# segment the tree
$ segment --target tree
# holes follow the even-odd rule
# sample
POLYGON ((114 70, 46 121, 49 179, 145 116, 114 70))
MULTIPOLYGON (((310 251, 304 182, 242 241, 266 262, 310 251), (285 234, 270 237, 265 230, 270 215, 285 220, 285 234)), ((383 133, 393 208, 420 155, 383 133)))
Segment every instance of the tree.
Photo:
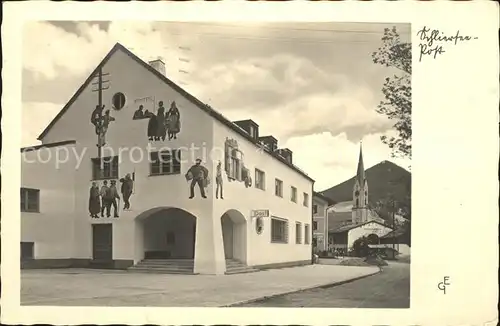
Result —
POLYGON ((385 98, 377 107, 376 112, 385 115, 391 120, 395 121, 394 127, 398 134, 397 137, 380 136, 384 144, 388 145, 392 152, 392 157, 406 157, 411 159, 411 141, 412 137, 411 106, 411 43, 402 42, 398 33, 394 26, 392 29, 386 28, 382 39, 382 45, 377 51, 372 53, 373 63, 398 69, 401 74, 390 77, 386 77, 382 90, 385 98))

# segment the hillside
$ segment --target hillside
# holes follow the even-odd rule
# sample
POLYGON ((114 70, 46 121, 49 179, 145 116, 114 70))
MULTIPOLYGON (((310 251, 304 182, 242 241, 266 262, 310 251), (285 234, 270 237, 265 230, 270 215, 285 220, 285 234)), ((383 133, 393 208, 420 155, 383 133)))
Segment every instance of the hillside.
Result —
MULTIPOLYGON (((408 201, 408 198, 411 198, 411 173, 403 168, 389 161, 383 161, 368 169, 365 172, 368 183, 369 193, 369 203, 372 208, 381 200, 387 200, 392 193, 396 201, 403 203, 408 201)), ((348 201, 352 200, 352 193, 355 175, 352 178, 328 189, 321 191, 322 194, 336 202, 348 201)), ((380 216, 386 218, 386 216, 380 216)))

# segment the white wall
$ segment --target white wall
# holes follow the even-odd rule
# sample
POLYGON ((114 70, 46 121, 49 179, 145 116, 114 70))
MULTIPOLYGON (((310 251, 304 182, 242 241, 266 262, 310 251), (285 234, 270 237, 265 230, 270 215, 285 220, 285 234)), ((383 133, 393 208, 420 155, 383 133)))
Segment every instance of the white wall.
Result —
POLYGON ((317 205, 317 213, 313 214, 313 220, 317 222, 317 230, 313 230, 313 233, 317 239, 317 246, 318 250, 328 250, 328 242, 327 219, 327 211, 328 203, 322 199, 316 196, 313 196, 313 205, 317 205))
POLYGON ((46 148, 21 153, 21 187, 40 189, 40 213, 21 212, 21 242, 34 242, 34 259, 61 258, 72 258, 73 252, 73 213, 75 202, 74 193, 75 161, 69 156, 68 161, 64 163, 66 153, 71 153, 74 145, 46 148), (59 160, 60 164, 56 165, 59 160))
POLYGON ((368 236, 370 234, 375 234, 379 237, 381 237, 392 231, 392 229, 377 223, 368 223, 355 228, 348 231, 348 248, 352 247, 354 241, 364 236, 368 236))
MULTIPOLYGON (((311 256, 311 244, 295 245, 295 222, 301 222, 303 228, 306 223, 310 225, 310 239, 312 239, 312 182, 300 174, 268 154, 258 151, 258 147, 217 120, 214 120, 214 130, 213 143, 215 147, 220 149, 213 156, 214 164, 221 160, 224 171, 224 146, 226 137, 236 140, 244 156, 243 160, 245 167, 249 169, 252 180, 252 187, 246 188, 243 182, 233 181, 229 182, 226 173, 223 174, 224 200, 214 198, 214 216, 219 218, 227 211, 231 209, 238 210, 244 217, 246 221, 247 243, 247 265, 258 265, 309 260, 311 256), (250 218, 251 210, 270 209, 270 214, 278 217, 288 219, 289 223, 289 240, 288 244, 271 243, 271 218, 265 218, 263 232, 259 235, 256 231, 256 220, 250 218), (262 190, 255 187, 255 168, 265 172, 265 179, 266 189, 262 190), (283 198, 275 196, 275 177, 283 181, 283 198), (291 202, 291 186, 297 187, 297 203, 291 202), (309 194, 309 200, 307 207, 303 206, 303 191, 309 194)), ((266 135, 273 131, 259 130, 260 135, 266 135)), ((215 170, 211 179, 215 180, 215 170)), ((215 182, 212 189, 215 191, 215 182)))
MULTIPOLYGON (((121 212, 120 223, 114 230, 125 229, 129 230, 132 226, 124 226, 124 220, 133 223, 135 216, 153 207, 161 206, 180 207, 197 216, 211 216, 212 200, 201 200, 197 189, 197 198, 189 200, 189 184, 185 179, 184 175, 197 157, 202 158, 209 171, 213 171, 212 162, 204 153, 203 148, 208 149, 212 147, 212 130, 211 117, 168 86, 156 76, 145 69, 121 51, 117 51, 103 67, 103 72, 109 73, 109 88, 103 92, 103 104, 111 110, 111 115, 117 120, 111 122, 106 136, 107 148, 112 149, 115 155, 119 154, 118 148, 122 148, 119 174, 121 178, 127 173, 135 172, 134 193, 131 198, 132 212, 121 212), (176 140, 156 142, 151 145, 158 150, 164 147, 176 149, 184 148, 181 173, 176 175, 150 176, 150 167, 147 158, 148 141, 147 134, 148 120, 132 120, 133 115, 138 106, 134 101, 148 96, 153 97, 158 101, 162 100, 167 111, 170 107, 170 102, 175 101, 181 115, 181 129, 176 140), (125 107, 119 111, 111 109, 111 98, 117 92, 125 93, 127 100, 125 107), (140 160, 140 150, 133 150, 132 161, 129 150, 135 147, 141 148, 145 159, 138 163, 132 162, 140 160)), ((76 213, 75 230, 77 247, 75 253, 76 258, 90 258, 92 254, 90 223, 99 223, 88 216, 88 193, 92 177, 91 158, 97 157, 96 144, 97 140, 93 126, 90 122, 90 116, 97 103, 97 94, 88 86, 43 139, 44 143, 73 139, 78 141, 76 148, 78 153, 83 156, 83 162, 76 176, 76 213)), ((114 257, 137 257, 134 246, 122 245, 118 237, 114 236, 114 257)), ((110 150, 103 149, 103 157, 112 154, 110 150)), ((209 187, 208 196, 213 196, 209 187)))

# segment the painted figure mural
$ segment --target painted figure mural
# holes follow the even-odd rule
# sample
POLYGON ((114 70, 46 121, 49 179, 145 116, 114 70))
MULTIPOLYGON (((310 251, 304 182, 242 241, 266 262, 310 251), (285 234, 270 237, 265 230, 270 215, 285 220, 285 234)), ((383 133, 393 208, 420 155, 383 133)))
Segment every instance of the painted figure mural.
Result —
POLYGON ((101 203, 99 189, 96 182, 92 182, 92 185, 90 189, 89 200, 89 212, 91 217, 94 218, 98 218, 98 215, 101 210, 101 203))
POLYGON ((174 100, 171 104, 170 109, 166 111, 163 101, 159 101, 157 113, 156 115, 148 110, 144 110, 144 106, 140 105, 138 109, 134 113, 133 120, 149 119, 147 134, 149 141, 164 141, 168 136, 168 140, 177 139, 177 135, 180 131, 180 112, 174 100))
POLYGON ((225 145, 225 170, 229 181, 235 181, 244 182, 246 188, 251 187, 252 183, 251 174, 249 169, 245 167, 243 160, 244 156, 242 151, 239 149, 237 141, 233 139, 226 138, 225 145))
POLYGON ((163 101, 160 101, 158 110, 156 118, 157 120, 157 125, 156 136, 155 140, 159 141, 160 140, 164 141, 166 137, 166 120, 165 109, 163 105, 163 101))
POLYGON ((134 179, 129 172, 125 177, 120 179, 121 185, 121 191, 124 203, 124 205, 123 209, 126 210, 130 210, 130 198, 133 192, 133 187, 134 179))
POLYGON ((106 194, 107 194, 109 189, 107 180, 106 179, 103 183, 103 185, 100 190, 100 195, 102 199, 101 204, 101 217, 104 217, 104 213, 106 206, 106 194))
POLYGON ((216 199, 218 199, 220 195, 220 200, 221 199, 225 199, 223 197, 223 185, 222 168, 222 164, 219 160, 217 167, 216 174, 216 199))
POLYGON ((176 105, 175 101, 173 101, 169 110, 166 117, 167 121, 168 137, 169 140, 173 139, 177 139, 177 135, 180 131, 180 113, 176 105))
POLYGON ((118 212, 118 204, 117 202, 120 198, 118 194, 118 191, 116 187, 116 180, 111 180, 111 184, 108 188, 107 181, 104 181, 104 185, 101 189, 102 204, 101 211, 101 217, 104 217, 104 212, 106 209, 106 216, 109 218, 111 215, 111 208, 113 205, 114 213, 114 217, 117 218, 119 217, 118 212))
POLYGON ((157 125, 158 123, 157 118, 155 114, 151 114, 149 118, 147 133, 147 135, 149 140, 152 141, 156 140, 157 136, 157 125))
POLYGON ((91 118, 91 123, 94 125, 96 134, 98 135, 98 142, 97 146, 100 147, 106 145, 105 140, 105 136, 107 132, 110 122, 115 121, 115 118, 110 115, 110 110, 105 111, 104 116, 102 113, 104 110, 105 104, 100 108, 98 104, 92 113, 91 118))
POLYGON ((150 118, 151 114, 148 109, 144 110, 144 105, 140 105, 138 109, 135 111, 133 116, 133 120, 138 120, 150 118))
POLYGON ((205 189, 209 183, 209 176, 208 169, 201 165, 201 159, 196 159, 196 164, 190 167, 185 176, 187 181, 191 181, 190 188, 190 199, 194 198, 194 189, 197 184, 199 188, 202 198, 207 198, 205 193, 205 189))

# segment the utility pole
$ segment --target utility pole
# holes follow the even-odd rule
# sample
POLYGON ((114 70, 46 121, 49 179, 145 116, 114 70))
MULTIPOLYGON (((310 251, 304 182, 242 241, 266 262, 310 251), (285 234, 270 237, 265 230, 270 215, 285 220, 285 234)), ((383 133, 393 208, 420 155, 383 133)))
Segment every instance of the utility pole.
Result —
POLYGON ((395 215, 395 202, 393 197, 392 202, 392 213, 393 231, 393 254, 395 257, 396 243, 396 232, 395 215))
POLYGON ((107 90, 109 87, 109 80, 103 80, 103 76, 109 76, 109 73, 102 73, 102 67, 99 67, 97 74, 97 82, 92 83, 93 86, 97 86, 97 89, 92 89, 92 92, 98 92, 98 100, 99 116, 96 122, 98 125, 96 126, 98 131, 99 131, 97 136, 98 138, 97 149, 98 147, 98 156, 100 163, 100 168, 102 171, 104 163, 102 159, 102 148, 104 145, 104 136, 102 133, 102 113, 103 115, 102 92, 103 90, 107 90), (108 83, 105 85, 103 84, 108 83))

